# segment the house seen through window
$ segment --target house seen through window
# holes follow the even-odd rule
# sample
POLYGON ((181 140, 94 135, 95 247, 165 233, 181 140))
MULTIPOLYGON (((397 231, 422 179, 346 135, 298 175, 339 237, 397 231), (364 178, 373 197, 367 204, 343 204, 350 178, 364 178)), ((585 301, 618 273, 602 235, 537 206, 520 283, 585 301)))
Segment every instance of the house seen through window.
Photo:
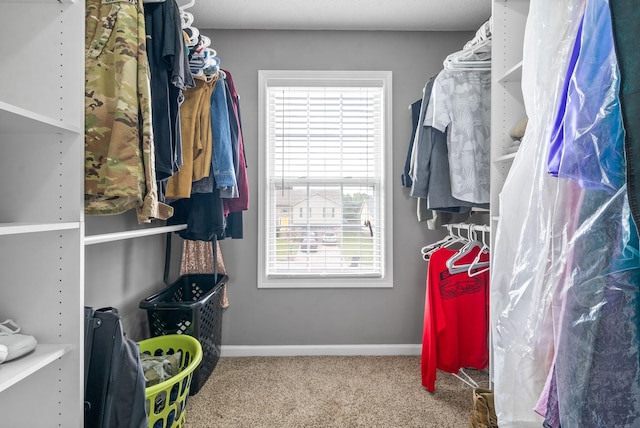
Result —
POLYGON ((259 196, 260 214, 259 231, 260 287, 347 287, 390 286, 391 238, 390 187, 385 182, 388 178, 391 161, 389 153, 391 72, 342 72, 260 71, 260 179, 262 186, 259 196))

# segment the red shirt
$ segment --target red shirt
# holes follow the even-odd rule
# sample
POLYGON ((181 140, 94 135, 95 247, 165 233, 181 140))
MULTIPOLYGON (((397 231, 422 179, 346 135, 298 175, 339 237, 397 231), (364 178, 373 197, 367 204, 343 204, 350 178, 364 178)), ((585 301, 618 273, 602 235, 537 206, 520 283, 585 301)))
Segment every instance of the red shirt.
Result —
MULTIPOLYGON (((483 370, 488 364, 488 301, 489 271, 470 277, 467 272, 450 274, 445 262, 458 251, 443 248, 431 254, 427 274, 421 368, 423 385, 431 392, 435 391, 436 368, 451 373, 458 373, 460 368, 468 367, 483 370)), ((474 248, 471 252, 457 261, 456 265, 472 263, 480 248, 474 248)), ((488 262, 489 254, 482 254, 479 261, 488 262)))

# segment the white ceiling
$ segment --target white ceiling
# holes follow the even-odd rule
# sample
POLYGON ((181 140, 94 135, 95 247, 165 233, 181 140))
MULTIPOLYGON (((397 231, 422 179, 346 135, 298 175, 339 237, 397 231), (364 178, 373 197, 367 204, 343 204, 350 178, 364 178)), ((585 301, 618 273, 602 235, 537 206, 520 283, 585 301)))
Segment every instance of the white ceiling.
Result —
MULTIPOLYGON (((195 0, 195 4, 187 10, 195 16, 194 26, 200 29, 270 29, 313 30, 390 30, 413 31, 441 31, 476 30, 491 16, 491 0, 226 0, 195 0)), ((193 0, 178 0, 178 5, 184 5, 193 0)))

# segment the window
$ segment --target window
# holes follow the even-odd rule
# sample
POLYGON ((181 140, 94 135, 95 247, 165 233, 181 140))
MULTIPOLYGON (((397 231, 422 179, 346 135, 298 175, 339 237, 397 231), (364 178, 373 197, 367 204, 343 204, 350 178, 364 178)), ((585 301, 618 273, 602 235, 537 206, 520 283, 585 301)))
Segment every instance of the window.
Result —
POLYGON ((259 287, 392 287, 391 224, 391 186, 389 182, 391 167, 391 72, 279 71, 259 71, 260 184, 259 201, 259 287), (282 223, 281 215, 296 210, 300 215, 282 223))

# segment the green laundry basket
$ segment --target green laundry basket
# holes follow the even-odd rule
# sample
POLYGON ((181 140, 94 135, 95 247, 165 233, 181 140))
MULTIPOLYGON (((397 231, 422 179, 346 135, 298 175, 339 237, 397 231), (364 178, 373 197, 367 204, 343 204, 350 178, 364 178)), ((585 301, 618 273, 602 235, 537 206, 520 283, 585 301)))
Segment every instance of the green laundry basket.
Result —
POLYGON ((148 416, 149 428, 183 428, 185 423, 186 404, 194 371, 202 360, 203 354, 200 342, 192 336, 173 334, 148 339, 138 342, 141 354, 147 354, 153 356, 169 355, 181 352, 179 373, 155 385, 146 388, 145 393, 146 398, 145 403, 148 416))

